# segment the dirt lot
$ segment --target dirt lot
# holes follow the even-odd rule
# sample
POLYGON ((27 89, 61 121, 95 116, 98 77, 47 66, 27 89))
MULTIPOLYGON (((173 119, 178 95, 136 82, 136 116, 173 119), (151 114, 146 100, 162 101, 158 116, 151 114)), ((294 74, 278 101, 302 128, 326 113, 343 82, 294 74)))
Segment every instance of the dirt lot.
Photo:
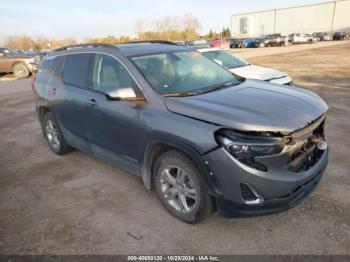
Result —
POLYGON ((286 212, 263 217, 239 219, 224 219, 215 214, 209 219, 198 225, 187 225, 175 219, 165 211, 157 200, 154 193, 146 190, 138 178, 104 162, 77 151, 62 157, 57 156, 50 152, 41 134, 34 110, 33 102, 29 80, 0 82, 0 249, 0 254, 169 254, 199 254, 203 253, 218 254, 350 254, 350 163, 349 159, 350 149, 350 42, 339 46, 332 46, 272 56, 254 57, 247 61, 286 71, 293 77, 296 83, 320 94, 330 106, 327 131, 331 150, 329 166, 320 184, 313 194, 297 207, 286 212))

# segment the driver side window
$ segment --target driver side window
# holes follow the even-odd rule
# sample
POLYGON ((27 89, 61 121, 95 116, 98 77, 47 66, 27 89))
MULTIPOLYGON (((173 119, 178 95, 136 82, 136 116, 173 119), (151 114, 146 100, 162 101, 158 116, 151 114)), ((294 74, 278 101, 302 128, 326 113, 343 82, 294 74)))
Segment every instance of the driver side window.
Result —
POLYGON ((122 88, 130 87, 135 88, 136 84, 131 76, 124 66, 118 61, 114 58, 110 56, 102 54, 96 54, 93 68, 92 87, 95 90, 105 93, 122 88))

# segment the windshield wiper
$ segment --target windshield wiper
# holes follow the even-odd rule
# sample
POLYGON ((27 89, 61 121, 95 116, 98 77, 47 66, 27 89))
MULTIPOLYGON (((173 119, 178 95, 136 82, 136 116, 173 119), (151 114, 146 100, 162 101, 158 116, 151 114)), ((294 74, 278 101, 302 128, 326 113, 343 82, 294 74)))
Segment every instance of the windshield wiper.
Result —
POLYGON ((179 97, 192 96, 196 95, 199 93, 189 92, 178 92, 176 93, 172 93, 164 94, 165 97, 179 97))
POLYGON ((219 90, 230 87, 232 87, 232 86, 240 84, 242 82, 235 83, 231 82, 227 82, 229 83, 220 84, 216 86, 214 86, 208 90, 201 92, 201 94, 207 93, 219 90))

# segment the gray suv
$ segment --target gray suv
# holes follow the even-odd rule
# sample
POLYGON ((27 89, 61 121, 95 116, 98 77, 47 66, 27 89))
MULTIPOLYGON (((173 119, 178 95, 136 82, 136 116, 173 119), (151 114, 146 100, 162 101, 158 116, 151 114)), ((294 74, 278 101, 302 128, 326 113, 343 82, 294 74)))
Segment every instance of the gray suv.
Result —
POLYGON ((60 155, 69 152, 74 148, 96 156, 139 176, 147 189, 154 189, 165 208, 174 216, 188 223, 197 223, 215 210, 227 217, 259 215, 285 210, 294 206, 307 196, 318 184, 327 165, 328 151, 324 130, 327 106, 319 96, 309 91, 260 81, 239 78, 194 50, 163 41, 151 41, 116 45, 100 44, 90 44, 61 48, 47 55, 35 80, 33 88, 36 99, 36 108, 44 136, 53 152, 60 155))

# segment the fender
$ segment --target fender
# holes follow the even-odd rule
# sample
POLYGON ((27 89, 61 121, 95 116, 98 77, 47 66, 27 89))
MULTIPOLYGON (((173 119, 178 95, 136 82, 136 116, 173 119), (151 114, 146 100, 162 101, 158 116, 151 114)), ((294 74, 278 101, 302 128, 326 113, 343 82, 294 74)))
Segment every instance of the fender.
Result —
POLYGON ((144 155, 143 160, 143 164, 141 170, 141 174, 143 182, 146 188, 150 190, 152 189, 152 164, 156 146, 160 144, 168 146, 175 148, 191 157, 203 178, 208 189, 209 194, 214 195, 220 194, 218 191, 217 183, 214 176, 210 176, 209 171, 206 165, 199 152, 186 141, 179 140, 179 138, 164 134, 155 134, 156 139, 149 140, 145 147, 144 155))

